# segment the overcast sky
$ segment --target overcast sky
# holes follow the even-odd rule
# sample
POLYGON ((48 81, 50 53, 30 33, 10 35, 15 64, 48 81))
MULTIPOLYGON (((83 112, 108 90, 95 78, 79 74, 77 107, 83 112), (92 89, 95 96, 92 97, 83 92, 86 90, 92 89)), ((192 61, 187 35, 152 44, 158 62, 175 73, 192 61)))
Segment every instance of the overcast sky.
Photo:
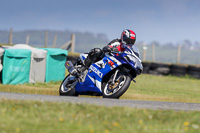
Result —
POLYGON ((86 32, 87 31, 95 33, 105 33, 110 40, 114 38, 119 38, 123 29, 131 29, 135 31, 137 35, 137 41, 143 41, 150 43, 153 41, 157 41, 161 43, 165 43, 169 42, 178 43, 186 39, 190 40, 193 42, 197 41, 200 42, 200 0, 0 0, 0 30, 8 30, 12 27, 14 31, 18 31, 30 29, 41 29, 64 30, 69 29, 69 30, 86 32))

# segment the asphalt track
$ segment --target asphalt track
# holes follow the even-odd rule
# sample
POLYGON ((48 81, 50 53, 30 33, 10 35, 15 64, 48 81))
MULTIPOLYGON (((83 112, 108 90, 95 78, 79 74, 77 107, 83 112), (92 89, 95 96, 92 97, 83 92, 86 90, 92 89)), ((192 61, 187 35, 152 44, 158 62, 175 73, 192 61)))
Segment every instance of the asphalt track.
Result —
POLYGON ((200 103, 187 103, 173 102, 169 102, 151 101, 147 101, 131 100, 113 99, 109 99, 89 97, 70 97, 58 96, 42 95, 30 94, 14 93, 0 92, 0 99, 22 100, 42 101, 43 103, 44 101, 51 102, 63 102, 80 103, 78 104, 84 103, 102 106, 115 107, 128 107, 142 109, 164 110, 168 110, 187 111, 200 111, 200 103))

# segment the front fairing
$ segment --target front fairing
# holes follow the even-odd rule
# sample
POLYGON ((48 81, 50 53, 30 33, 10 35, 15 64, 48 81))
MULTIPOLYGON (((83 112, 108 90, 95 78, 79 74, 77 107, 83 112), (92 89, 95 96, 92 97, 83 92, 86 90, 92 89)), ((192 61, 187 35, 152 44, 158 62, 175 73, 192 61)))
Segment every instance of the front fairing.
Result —
POLYGON ((143 69, 142 62, 140 58, 140 56, 139 49, 135 46, 134 45, 131 47, 127 47, 125 48, 125 52, 123 53, 127 54, 128 57, 133 61, 135 65, 134 65, 137 70, 142 71, 143 69))
POLYGON ((142 62, 140 58, 140 54, 138 48, 134 46, 132 47, 124 47, 125 49, 125 51, 119 55, 115 55, 114 57, 122 62, 122 64, 127 64, 131 66, 137 73, 137 74, 141 74, 141 72, 143 69, 142 62))

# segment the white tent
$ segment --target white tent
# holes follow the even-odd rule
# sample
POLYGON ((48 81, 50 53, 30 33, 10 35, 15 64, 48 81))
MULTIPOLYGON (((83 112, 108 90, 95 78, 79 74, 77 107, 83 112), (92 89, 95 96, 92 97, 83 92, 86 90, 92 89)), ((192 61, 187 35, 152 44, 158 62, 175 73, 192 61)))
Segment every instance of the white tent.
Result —
POLYGON ((4 51, 4 49, 0 48, 0 72, 1 72, 3 68, 2 63, 2 59, 1 61, 4 51))
POLYGON ((11 47, 8 48, 11 49, 27 49, 31 51, 31 64, 30 68, 29 83, 41 82, 45 82, 46 66, 46 61, 47 51, 45 50, 34 48, 26 44, 17 44, 11 47))

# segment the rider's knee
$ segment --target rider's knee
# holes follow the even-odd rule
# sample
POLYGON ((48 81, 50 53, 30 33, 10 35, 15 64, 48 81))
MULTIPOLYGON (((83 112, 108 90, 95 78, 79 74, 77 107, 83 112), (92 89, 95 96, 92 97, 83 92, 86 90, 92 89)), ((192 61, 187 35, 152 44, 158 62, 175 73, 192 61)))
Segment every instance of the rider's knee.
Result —
POLYGON ((100 48, 93 48, 95 49, 91 49, 88 55, 90 58, 100 58, 98 57, 102 56, 103 52, 100 48))
POLYGON ((95 56, 98 57, 102 56, 103 52, 100 48, 96 48, 94 49, 95 53, 95 56))

